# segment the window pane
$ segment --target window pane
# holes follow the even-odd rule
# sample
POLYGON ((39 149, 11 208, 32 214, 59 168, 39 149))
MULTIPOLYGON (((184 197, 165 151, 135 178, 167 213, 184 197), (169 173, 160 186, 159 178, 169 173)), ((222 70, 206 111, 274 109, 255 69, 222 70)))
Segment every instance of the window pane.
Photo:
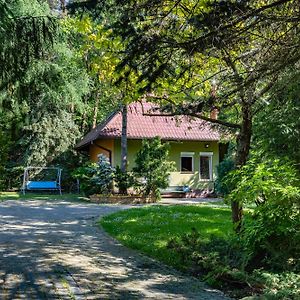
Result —
POLYGON ((181 157, 181 171, 184 172, 192 172, 193 170, 193 161, 192 163, 193 157, 181 157))
POLYGON ((203 179, 210 179, 210 157, 208 156, 200 156, 200 178, 203 179))

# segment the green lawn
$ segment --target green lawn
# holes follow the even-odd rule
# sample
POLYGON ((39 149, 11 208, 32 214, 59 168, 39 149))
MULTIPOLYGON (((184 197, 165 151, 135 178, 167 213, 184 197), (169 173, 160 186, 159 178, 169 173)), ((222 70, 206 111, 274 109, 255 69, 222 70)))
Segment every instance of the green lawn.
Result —
POLYGON ((169 240, 184 233, 189 233, 193 227, 197 229, 204 239, 209 240, 212 234, 225 238, 233 233, 231 219, 231 213, 229 208, 221 208, 197 205, 185 206, 153 206, 141 208, 136 208, 115 213, 101 219, 100 223, 105 230, 125 245, 131 248, 136 249, 152 257, 175 267, 180 268, 178 257, 175 253, 166 247, 169 240))
POLYGON ((24 196, 22 193, 16 192, 0 192, 0 201, 11 200, 28 200, 32 199, 39 200, 64 200, 81 201, 87 199, 83 197, 83 196, 75 194, 66 194, 60 195, 57 193, 44 194, 32 193, 26 193, 24 196))

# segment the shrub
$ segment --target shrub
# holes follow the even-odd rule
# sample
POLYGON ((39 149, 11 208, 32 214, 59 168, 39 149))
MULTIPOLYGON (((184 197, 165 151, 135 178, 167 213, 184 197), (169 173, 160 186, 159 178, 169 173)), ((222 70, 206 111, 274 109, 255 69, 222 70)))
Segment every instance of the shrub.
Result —
POLYGON ((261 158, 254 157, 253 159, 249 160, 245 166, 241 168, 230 172, 224 179, 224 184, 231 187, 231 191, 227 198, 230 200, 241 201, 245 203, 255 203, 258 205, 263 203, 266 201, 271 201, 277 198, 278 194, 288 194, 290 187, 295 187, 299 186, 299 178, 296 170, 290 162, 274 159, 267 159, 261 162, 261 158))
POLYGON ((248 218, 245 223, 242 236, 248 258, 248 268, 252 269, 256 267, 266 267, 270 269, 282 271, 283 270, 300 270, 300 194, 299 189, 290 187, 282 191, 278 190, 275 198, 271 200, 267 201, 256 208, 253 213, 252 218, 248 218))
POLYGON ((233 297, 239 299, 246 296, 257 294, 264 294, 263 299, 297 299, 300 291, 300 275, 294 272, 285 272, 277 273, 265 270, 261 268, 252 270, 244 269, 247 256, 247 252, 245 248, 241 237, 232 237, 228 239, 219 238, 212 236, 208 241, 202 238, 200 234, 193 228, 192 232, 170 240, 167 247, 178 253, 181 260, 181 264, 185 267, 185 271, 187 271, 195 276, 199 276, 210 284, 224 290, 233 297))
POLYGON ((193 228, 191 233, 182 235, 181 237, 171 239, 168 244, 168 248, 172 249, 177 252, 180 256, 182 264, 192 275, 200 276, 211 285, 231 292, 231 296, 245 296, 253 293, 255 289, 257 289, 260 283, 243 269, 244 254, 243 249, 239 241, 238 237, 232 237, 228 239, 225 239, 212 236, 208 241, 203 239, 199 233, 193 228))
POLYGON ((242 237, 248 258, 248 268, 253 269, 259 267, 265 267, 283 270, 298 268, 300 255, 300 194, 299 183, 296 169, 289 163, 280 161, 275 159, 262 162, 252 159, 248 164, 239 170, 232 171, 227 177, 226 181, 235 186, 235 187, 227 197, 230 200, 242 201, 248 203, 255 203, 257 206, 254 210, 251 217, 245 222, 242 237))
POLYGON ((293 272, 284 272, 279 274, 268 272, 261 270, 255 270, 254 275, 261 280, 264 284, 264 288, 263 292, 266 299, 291 299, 289 300, 295 299, 299 299, 300 291, 300 275, 293 272))
POLYGON ((119 166, 117 166, 115 172, 114 180, 119 191, 120 194, 120 191, 126 191, 130 188, 134 186, 136 181, 133 175, 127 172, 122 172, 119 166))
POLYGON ((217 174, 218 174, 217 178, 215 182, 215 190, 218 194, 225 195, 229 194, 231 190, 230 184, 229 186, 224 180, 224 179, 228 173, 234 169, 234 162, 232 158, 228 157, 219 164, 217 168, 217 174))
POLYGON ((80 187, 83 192, 87 195, 98 193, 102 194, 103 193, 108 193, 112 188, 112 184, 114 176, 115 171, 110 164, 105 155, 101 154, 98 157, 98 163, 89 163, 82 167, 77 168, 73 173, 73 177, 80 180, 80 187))
MULTIPOLYGON (((297 299, 295 295, 299 295, 299 285, 297 281, 300 277, 299 273, 300 269, 300 200, 299 177, 296 170, 292 164, 285 161, 266 159, 262 162, 253 157, 242 169, 232 171, 225 176, 224 182, 230 187, 231 191, 226 197, 228 199, 256 205, 245 217, 242 230, 239 235, 226 241, 213 238, 208 242, 204 241, 194 229, 191 234, 170 241, 169 246, 181 255, 183 261, 194 273, 203 275, 208 282, 228 290, 241 290, 245 295, 255 293, 263 293, 268 297, 274 299, 297 299)), ((235 292, 234 297, 244 296, 235 292)))
POLYGON ((230 143, 228 147, 228 150, 223 161, 221 161, 217 167, 217 177, 215 183, 215 190, 218 194, 223 195, 228 195, 232 188, 230 184, 229 186, 227 181, 226 183, 224 180, 229 172, 233 170, 234 170, 235 166, 234 157, 234 151, 235 153, 234 145, 230 143))
POLYGON ((142 147, 137 154, 133 171, 137 178, 143 178, 144 180, 141 187, 144 195, 153 197, 159 200, 160 196, 160 189, 167 188, 169 184, 169 179, 170 171, 173 170, 173 162, 168 161, 169 144, 165 143, 162 143, 159 137, 157 137, 151 140, 143 140, 142 147))

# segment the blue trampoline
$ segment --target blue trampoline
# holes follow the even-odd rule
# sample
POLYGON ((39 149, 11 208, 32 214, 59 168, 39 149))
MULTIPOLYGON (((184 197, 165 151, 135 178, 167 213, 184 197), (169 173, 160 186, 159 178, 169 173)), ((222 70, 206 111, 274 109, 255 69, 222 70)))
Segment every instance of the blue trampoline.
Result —
POLYGON ((62 194, 61 189, 61 175, 62 169, 54 167, 27 167, 24 171, 23 184, 21 189, 24 195, 28 191, 46 190, 50 191, 55 190, 62 194), (48 179, 52 176, 53 178, 48 179), (45 174, 45 172, 48 173, 49 174, 45 174))

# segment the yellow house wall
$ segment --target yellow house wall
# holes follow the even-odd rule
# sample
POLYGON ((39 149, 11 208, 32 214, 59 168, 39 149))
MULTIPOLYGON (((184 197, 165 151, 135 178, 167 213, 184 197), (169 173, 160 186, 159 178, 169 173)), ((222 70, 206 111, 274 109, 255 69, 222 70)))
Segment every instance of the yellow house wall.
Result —
MULTIPOLYGON (((170 186, 176 186, 187 185, 194 189, 201 189, 208 188, 213 189, 213 182, 215 180, 217 173, 217 168, 219 161, 219 147, 217 142, 200 142, 184 141, 182 142, 170 142, 170 150, 169 159, 175 162, 176 171, 171 173, 170 178, 170 186), (199 175, 200 159, 200 152, 213 152, 212 164, 213 174, 213 180, 211 181, 200 181, 199 175), (180 173, 180 164, 181 152, 194 152, 194 172, 190 173, 180 173), (208 144, 208 148, 204 147, 208 144)), ((139 140, 128 140, 128 170, 132 170, 136 154, 141 147, 143 141, 139 140)), ((120 139, 114 140, 114 144, 113 165, 116 166, 121 164, 121 150, 120 139)))
POLYGON ((94 142, 94 143, 90 145, 89 150, 90 159, 95 162, 99 161, 98 160, 98 156, 99 154, 103 154, 109 157, 109 152, 104 150, 97 146, 98 145, 103 147, 112 151, 112 163, 114 166, 114 140, 110 139, 99 139, 94 142))
MULTIPOLYGON (((130 171, 134 167, 134 163, 137 152, 139 151, 142 145, 142 140, 128 140, 127 144, 128 150, 127 160, 128 164, 128 170, 130 171)), ((114 150, 115 148, 114 155, 114 162, 115 162, 114 166, 119 165, 120 167, 121 163, 121 143, 120 139, 116 139, 114 142, 114 150)))
POLYGON ((204 189, 206 188, 213 189, 214 185, 213 184, 217 174, 217 167, 219 163, 219 147, 217 142, 195 142, 186 141, 182 142, 171 142, 170 159, 176 163, 176 171, 171 173, 170 178, 170 186, 178 186, 187 185, 195 189, 204 189), (200 166, 200 152, 213 152, 212 163, 212 170, 213 176, 212 181, 206 180, 200 180, 199 172, 200 166), (181 152, 194 152, 194 171, 190 173, 180 173, 181 152), (206 149, 205 145, 209 145, 206 149))

